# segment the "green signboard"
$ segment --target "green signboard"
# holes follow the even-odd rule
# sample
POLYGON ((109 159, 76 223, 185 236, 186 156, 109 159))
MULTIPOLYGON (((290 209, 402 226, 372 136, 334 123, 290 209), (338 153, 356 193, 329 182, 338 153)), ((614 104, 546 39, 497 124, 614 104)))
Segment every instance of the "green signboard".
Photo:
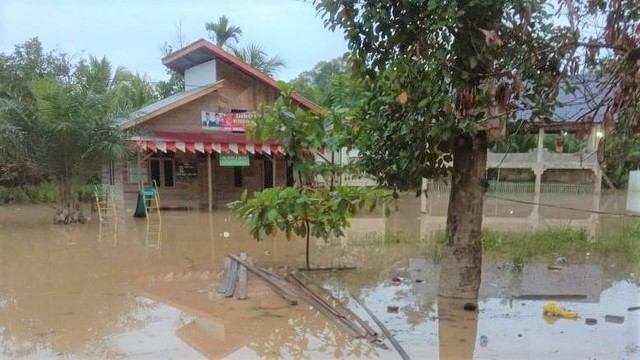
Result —
POLYGON ((221 167, 246 167, 250 166, 250 160, 248 155, 230 155, 220 154, 219 159, 219 163, 221 167))

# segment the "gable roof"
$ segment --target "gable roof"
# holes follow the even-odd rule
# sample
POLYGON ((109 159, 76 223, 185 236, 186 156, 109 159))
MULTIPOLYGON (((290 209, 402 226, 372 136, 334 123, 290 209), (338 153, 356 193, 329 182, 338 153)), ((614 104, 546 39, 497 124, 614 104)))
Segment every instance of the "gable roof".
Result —
MULTIPOLYGON (((204 39, 201 39, 175 52, 168 55, 162 59, 163 65, 183 75, 186 69, 214 59, 220 60, 234 67, 244 73, 254 78, 275 89, 278 89, 276 81, 256 68, 244 62, 223 49, 204 39)), ((293 93, 292 98, 296 101, 310 110, 321 110, 320 106, 314 103, 297 93, 293 93)))
POLYGON ((124 129, 128 129, 153 117, 160 115, 207 94, 208 94, 220 88, 224 80, 202 87, 199 87, 174 94, 166 98, 151 104, 138 110, 131 114, 130 119, 124 121, 121 125, 124 129))

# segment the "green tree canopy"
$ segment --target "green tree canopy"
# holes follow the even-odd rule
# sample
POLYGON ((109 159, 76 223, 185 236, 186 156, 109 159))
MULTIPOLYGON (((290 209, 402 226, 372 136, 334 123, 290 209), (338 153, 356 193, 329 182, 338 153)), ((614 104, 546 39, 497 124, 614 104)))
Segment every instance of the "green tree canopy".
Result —
POLYGON ((286 64, 284 60, 278 56, 269 57, 260 44, 252 43, 243 48, 235 47, 230 47, 233 55, 248 64, 256 68, 268 76, 273 77, 282 69, 286 67, 286 64))

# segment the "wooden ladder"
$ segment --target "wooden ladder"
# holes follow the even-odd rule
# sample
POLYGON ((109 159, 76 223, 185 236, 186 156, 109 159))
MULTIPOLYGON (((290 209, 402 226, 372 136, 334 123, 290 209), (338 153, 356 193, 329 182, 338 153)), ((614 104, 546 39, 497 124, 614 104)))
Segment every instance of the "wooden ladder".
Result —
POLYGON ((161 247, 161 238, 162 218, 161 214, 159 193, 156 182, 154 180, 152 189, 147 189, 143 191, 144 196, 145 212, 147 221, 146 244, 148 248, 155 248, 159 250, 161 247))
POLYGON ((115 245, 117 238, 117 215, 113 190, 110 186, 103 186, 100 190, 96 185, 94 188, 94 194, 96 202, 100 225, 99 230, 99 242, 102 243, 103 239, 107 237, 112 237, 115 245))

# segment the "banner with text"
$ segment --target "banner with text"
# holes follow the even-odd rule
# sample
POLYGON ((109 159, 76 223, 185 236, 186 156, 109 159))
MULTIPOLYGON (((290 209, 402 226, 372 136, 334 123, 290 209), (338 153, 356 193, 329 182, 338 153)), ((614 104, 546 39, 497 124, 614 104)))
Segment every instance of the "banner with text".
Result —
POLYGON ((246 167, 250 166, 250 160, 248 155, 233 155, 219 154, 219 163, 221 167, 246 167))
POLYGON ((250 122, 252 118, 256 116, 256 112, 230 113, 224 113, 205 111, 201 111, 201 124, 203 129, 208 130, 213 130, 231 132, 245 132, 246 125, 250 122))

